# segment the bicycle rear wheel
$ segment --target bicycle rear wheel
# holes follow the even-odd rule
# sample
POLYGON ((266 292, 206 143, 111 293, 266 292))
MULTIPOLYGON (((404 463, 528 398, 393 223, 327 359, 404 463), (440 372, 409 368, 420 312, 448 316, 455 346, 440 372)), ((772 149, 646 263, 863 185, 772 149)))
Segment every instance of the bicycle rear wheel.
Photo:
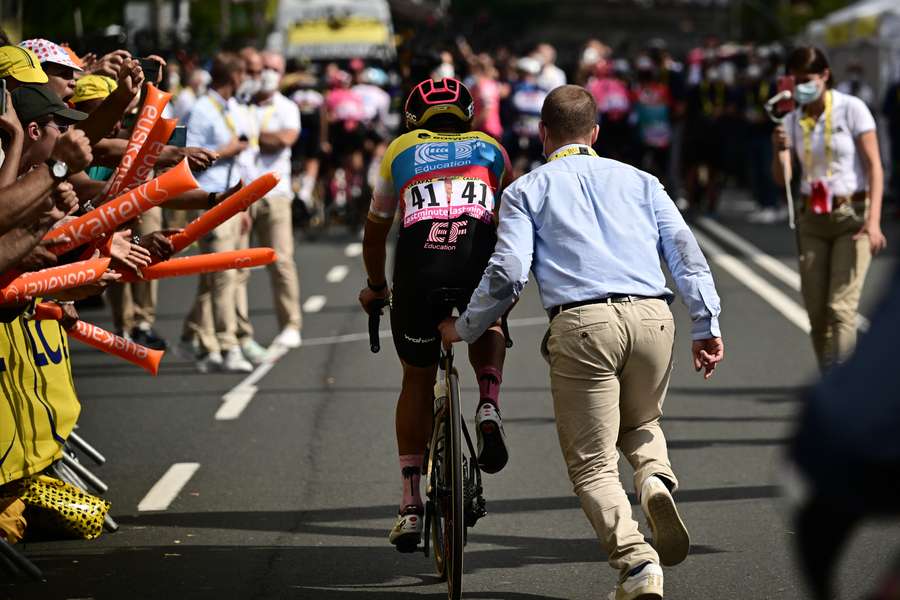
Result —
POLYGON ((444 515, 444 558, 449 600, 459 600, 462 594, 463 552, 465 540, 464 491, 465 483, 463 479, 462 457, 461 421, 458 376, 454 369, 448 374, 449 392, 449 408, 445 422, 448 430, 446 434, 445 473, 449 474, 450 492, 447 497, 447 509, 444 515))

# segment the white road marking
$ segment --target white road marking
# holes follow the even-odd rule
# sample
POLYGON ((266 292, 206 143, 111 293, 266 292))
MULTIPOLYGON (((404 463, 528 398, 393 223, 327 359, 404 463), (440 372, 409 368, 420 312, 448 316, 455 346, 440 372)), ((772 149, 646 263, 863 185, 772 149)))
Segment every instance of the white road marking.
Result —
POLYGON ((759 296, 779 312, 789 321, 806 333, 810 332, 810 325, 805 309, 777 288, 761 277, 735 257, 726 253, 719 245, 702 233, 695 230, 694 234, 698 241, 703 247, 709 259, 759 296))
POLYGON ((258 389, 256 385, 275 365, 289 350, 279 346, 270 346, 266 359, 259 365, 242 381, 223 396, 223 402, 215 414, 215 420, 236 420, 253 399, 258 389))
POLYGON ((363 248, 362 244, 358 242, 354 242, 356 243, 351 243, 346 246, 344 252, 345 256, 349 258, 354 258, 359 256, 362 254, 363 248))
POLYGON ((138 505, 138 511, 157 511, 166 510, 178 495, 200 466, 200 463, 174 463, 147 493, 138 505))
POLYGON ((349 272, 349 268, 345 265, 336 265, 329 270, 325 276, 326 281, 330 283, 339 283, 345 279, 349 272))
POLYGON ((307 298, 307 299, 302 306, 302 311, 306 313, 315 313, 320 311, 325 306, 327 299, 324 295, 314 295, 307 298))
MULTIPOLYGON (((799 292, 801 284, 799 273, 765 252, 741 236, 726 227, 707 217, 699 217, 696 222, 715 237, 738 250, 758 266, 794 290, 799 292)), ((857 319, 859 329, 864 332, 869 329, 870 323, 868 319, 860 314, 857 319)))

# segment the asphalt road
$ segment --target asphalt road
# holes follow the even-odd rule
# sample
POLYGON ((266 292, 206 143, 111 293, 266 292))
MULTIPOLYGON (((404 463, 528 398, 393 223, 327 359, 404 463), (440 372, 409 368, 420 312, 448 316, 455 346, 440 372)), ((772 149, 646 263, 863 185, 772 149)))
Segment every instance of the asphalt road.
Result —
MULTIPOLYGON (((388 338, 380 355, 371 355, 365 340, 366 320, 354 301, 364 277, 355 240, 337 233, 313 242, 300 240, 297 251, 304 301, 312 312, 305 314, 304 346, 285 355, 255 383, 241 385, 242 375, 198 375, 192 365, 168 353, 158 377, 73 343, 75 379, 83 406, 79 433, 107 456, 107 464, 93 470, 111 486, 107 494, 120 530, 94 541, 32 542, 20 547, 47 574, 47 584, 0 581, 0 598, 55 600, 67 598, 264 599, 437 599, 446 596, 428 558, 396 553, 386 540, 400 492, 393 423, 400 370, 388 338), (138 510, 152 488, 174 464, 184 464, 189 478, 164 509, 138 510), (227 398, 229 409, 247 403, 234 419, 216 419, 227 398)), ((666 570, 667 599, 794 599, 806 597, 792 554, 792 530, 779 486, 783 448, 800 405, 797 396, 816 374, 808 335, 771 304, 771 288, 798 305, 799 293, 747 255, 700 227, 721 248, 709 253, 724 308, 722 323, 728 357, 708 383, 689 368, 689 321, 680 301, 673 306, 678 324, 677 365, 665 408, 664 430, 682 487, 676 498, 693 538, 692 554, 681 566, 666 570), (760 293, 757 279, 770 287, 760 293)), ((466 552, 465 599, 580 600, 604 598, 616 581, 567 481, 554 427, 547 369, 537 350, 545 325, 534 285, 512 315, 514 346, 508 357, 501 397, 512 456, 507 469, 486 479, 487 516, 470 535, 466 552)), ((854 536, 839 570, 840 598, 856 598, 871 586, 898 546, 900 526, 874 522, 854 536)), ((750 226, 735 213, 719 221, 786 267, 795 268, 792 237, 785 226, 750 226)), ((158 329, 175 341, 195 287, 193 279, 162 282, 158 329)), ((277 331, 266 272, 256 270, 250 283, 258 340, 268 343, 277 331)), ((897 260, 889 254, 874 261, 862 310, 870 313, 897 260)), ((84 312, 85 320, 110 326, 105 310, 84 312)), ((473 399, 474 377, 463 369, 464 395, 473 399)), ((900 246, 900 230, 891 226, 888 239, 900 246)))

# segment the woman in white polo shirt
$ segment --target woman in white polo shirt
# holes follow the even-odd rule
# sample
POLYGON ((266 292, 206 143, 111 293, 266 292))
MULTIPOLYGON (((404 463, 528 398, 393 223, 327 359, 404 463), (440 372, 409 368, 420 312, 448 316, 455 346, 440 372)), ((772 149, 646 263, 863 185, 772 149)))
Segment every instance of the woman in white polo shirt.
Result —
POLYGON ((824 370, 846 358, 853 350, 857 333, 856 317, 863 284, 872 256, 884 248, 887 243, 880 227, 883 187, 883 177, 874 118, 862 100, 833 89, 833 80, 827 59, 819 48, 799 47, 788 56, 787 70, 796 80, 794 97, 799 106, 772 135, 776 152, 773 168, 776 182, 783 187, 791 177, 792 168, 783 169, 793 153, 793 164, 799 165, 800 195, 797 217, 801 287, 811 326, 811 337, 820 368, 824 370))

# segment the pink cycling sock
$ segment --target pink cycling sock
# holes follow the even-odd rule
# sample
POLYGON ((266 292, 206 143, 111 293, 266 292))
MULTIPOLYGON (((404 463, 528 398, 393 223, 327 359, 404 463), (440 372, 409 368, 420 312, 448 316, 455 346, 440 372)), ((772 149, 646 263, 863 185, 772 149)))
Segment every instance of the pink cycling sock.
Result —
POLYGON ((401 504, 401 511, 408 506, 414 506, 421 507, 423 506, 420 494, 420 489, 421 468, 424 461, 424 454, 408 454, 399 456, 403 486, 403 494, 401 504))
POLYGON ((489 402, 499 409, 499 397, 500 385, 502 382, 502 371, 492 366, 487 366, 480 369, 476 372, 477 379, 479 384, 481 403, 489 402))

